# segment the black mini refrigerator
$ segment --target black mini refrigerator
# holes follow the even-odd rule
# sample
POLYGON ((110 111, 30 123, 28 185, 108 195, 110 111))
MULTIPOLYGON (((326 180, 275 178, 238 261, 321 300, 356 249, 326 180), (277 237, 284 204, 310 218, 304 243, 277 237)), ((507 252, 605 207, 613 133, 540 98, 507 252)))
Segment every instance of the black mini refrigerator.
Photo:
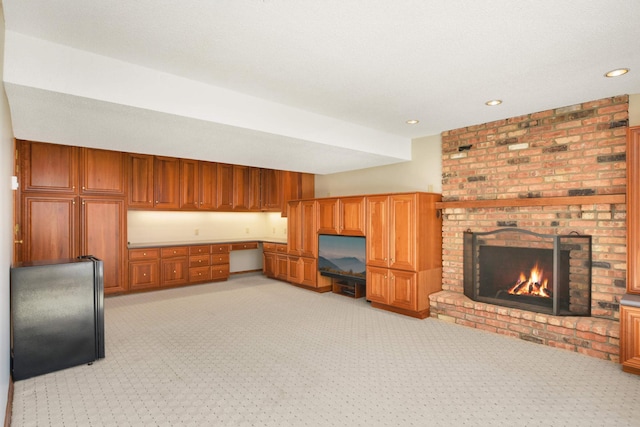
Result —
POLYGON ((79 365, 91 363, 104 357, 103 264, 101 260, 91 256, 84 256, 77 259, 70 259, 23 263, 11 268, 11 370, 14 381, 20 380, 79 365))

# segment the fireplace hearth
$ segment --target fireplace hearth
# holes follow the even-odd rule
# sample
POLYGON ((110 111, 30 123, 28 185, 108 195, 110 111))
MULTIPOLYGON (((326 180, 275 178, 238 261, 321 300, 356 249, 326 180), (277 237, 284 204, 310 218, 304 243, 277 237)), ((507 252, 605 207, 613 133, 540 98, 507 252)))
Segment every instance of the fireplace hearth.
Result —
POLYGON ((472 300, 548 314, 566 316, 591 316, 591 236, 575 234, 563 235, 548 235, 515 228, 506 228, 488 232, 475 233, 467 230, 464 235, 464 294, 472 300))

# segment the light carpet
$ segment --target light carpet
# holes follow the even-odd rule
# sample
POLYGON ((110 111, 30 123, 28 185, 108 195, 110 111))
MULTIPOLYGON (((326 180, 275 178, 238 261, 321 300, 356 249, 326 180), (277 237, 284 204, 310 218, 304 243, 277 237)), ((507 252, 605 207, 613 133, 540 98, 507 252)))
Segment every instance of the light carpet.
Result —
POLYGON ((319 294, 254 274, 233 276, 224 282, 107 298, 105 302, 106 359, 15 383, 12 426, 534 426, 640 426, 640 377, 624 373, 618 364, 432 319, 419 320, 371 308, 367 301, 330 293, 319 294))

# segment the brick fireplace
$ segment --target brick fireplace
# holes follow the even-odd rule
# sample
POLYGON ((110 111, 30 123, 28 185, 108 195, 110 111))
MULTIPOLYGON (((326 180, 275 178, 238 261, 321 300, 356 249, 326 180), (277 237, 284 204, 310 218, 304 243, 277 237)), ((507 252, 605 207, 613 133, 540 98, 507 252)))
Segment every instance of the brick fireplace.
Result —
POLYGON ((431 296, 431 316, 460 324, 614 361, 619 361, 619 301, 625 291, 626 261, 626 181, 625 146, 628 121, 628 96, 618 96, 449 131, 442 133, 443 257, 443 290, 431 296), (589 315, 557 315, 493 303, 490 299, 475 301, 465 295, 464 247, 465 233, 487 233, 507 228, 515 228, 545 235, 591 235, 589 315))

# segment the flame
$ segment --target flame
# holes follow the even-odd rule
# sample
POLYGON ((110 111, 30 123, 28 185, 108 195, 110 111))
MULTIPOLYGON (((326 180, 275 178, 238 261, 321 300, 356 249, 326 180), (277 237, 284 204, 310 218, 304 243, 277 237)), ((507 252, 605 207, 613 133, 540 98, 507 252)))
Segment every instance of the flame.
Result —
POLYGON ((543 279, 543 270, 539 268, 538 263, 536 263, 534 267, 531 269, 529 278, 521 271, 519 278, 514 286, 511 287, 508 291, 509 294, 518 295, 536 296, 550 298, 552 294, 551 289, 547 288, 548 279, 543 279))

